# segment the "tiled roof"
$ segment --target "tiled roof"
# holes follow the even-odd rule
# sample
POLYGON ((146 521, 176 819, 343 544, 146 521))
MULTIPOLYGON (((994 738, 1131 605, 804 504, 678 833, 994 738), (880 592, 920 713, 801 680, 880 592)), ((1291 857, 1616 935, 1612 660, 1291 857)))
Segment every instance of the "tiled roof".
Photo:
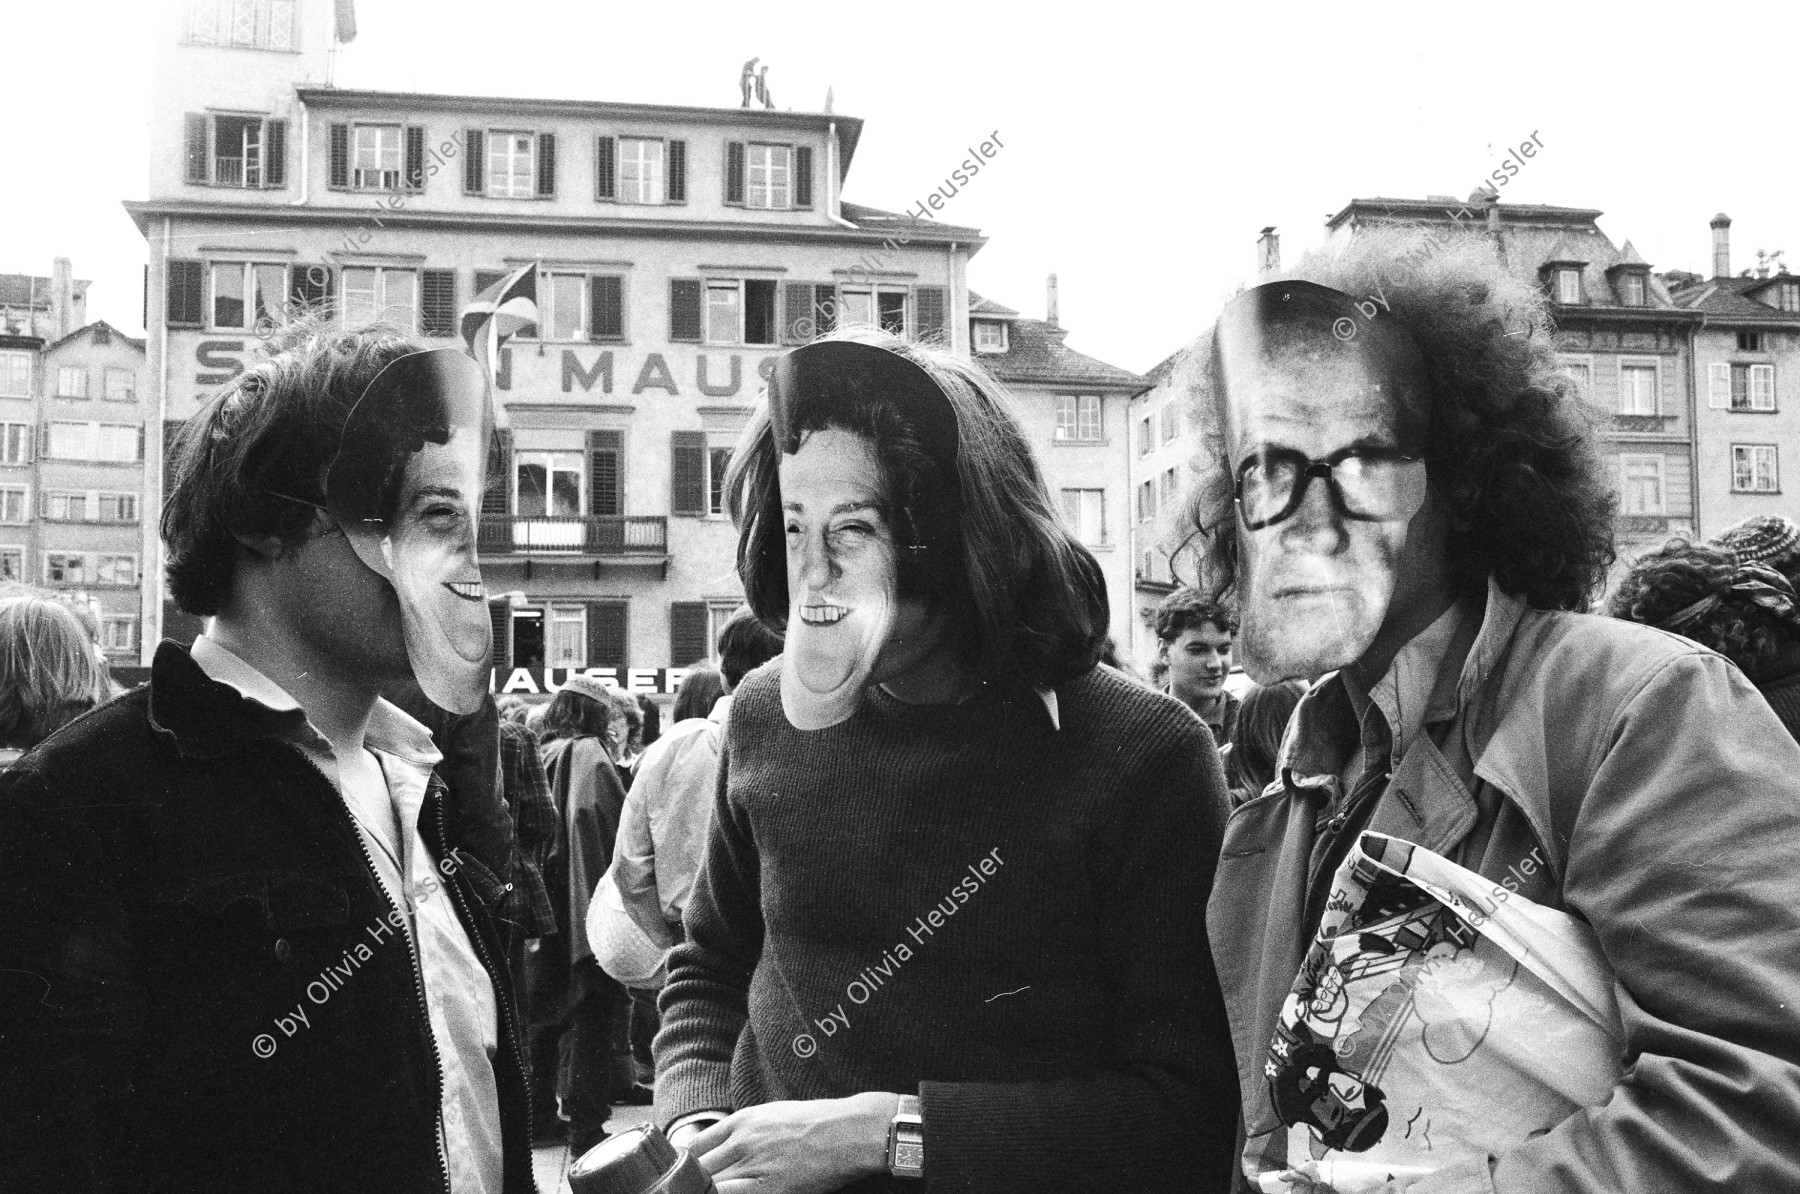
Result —
POLYGON ((930 233, 934 239, 953 239, 980 241, 984 239, 977 228, 950 224, 931 219, 922 220, 909 215, 887 211, 844 201, 840 205, 842 217, 861 228, 884 233, 895 231, 916 231, 930 233))
POLYGON ((46 346, 46 352, 57 348, 93 331, 101 329, 140 351, 145 351, 146 339, 127 336, 103 320, 97 320, 46 346))
POLYGON ((971 290, 968 294, 969 300, 969 311, 971 316, 984 316, 1001 319, 1011 319, 1020 316, 1019 312, 986 298, 971 290))
POLYGON ((14 274, 0 274, 0 305, 23 307, 30 305, 48 308, 51 294, 51 279, 46 277, 14 274))
POLYGON ((1085 385, 1138 391, 1148 387, 1148 381, 1139 375, 1087 356, 1063 345, 1066 329, 1039 320, 1020 318, 1009 322, 1008 349, 1005 353, 983 353, 976 356, 976 360, 1004 382, 1034 385, 1074 386, 1085 385))
POLYGON ((1155 365, 1144 374, 1145 380, 1155 385, 1159 385, 1171 375, 1178 361, 1188 349, 1183 348, 1169 355, 1155 365))
MULTIPOLYGON (((1750 296, 1755 292, 1785 278, 1782 274, 1766 278, 1750 277, 1712 278, 1683 288, 1674 292, 1674 301, 1680 307, 1703 312, 1710 317, 1734 319, 1744 318, 1771 321, 1800 322, 1800 313, 1781 311, 1750 296)), ((1786 280, 1800 281, 1800 275, 1786 280)))

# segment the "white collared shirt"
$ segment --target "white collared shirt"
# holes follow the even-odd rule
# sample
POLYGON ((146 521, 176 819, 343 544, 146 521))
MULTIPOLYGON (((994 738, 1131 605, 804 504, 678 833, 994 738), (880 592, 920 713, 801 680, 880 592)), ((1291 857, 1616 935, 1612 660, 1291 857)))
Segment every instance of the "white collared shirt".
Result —
MULTIPOLYGON (((453 1194, 499 1194, 503 1186, 502 1131, 493 1059, 498 1046, 498 1006, 493 984, 455 910, 417 826, 432 768, 442 758, 425 727, 386 700, 378 700, 369 720, 364 744, 385 783, 370 783, 368 768, 342 767, 327 738, 309 721, 292 743, 335 785, 358 828, 378 878, 395 907, 405 912, 415 959, 421 975, 443 1078, 439 1133, 453 1194)), ((276 712, 300 708, 292 696, 253 666, 203 634, 194 641, 191 658, 208 676, 276 712)))

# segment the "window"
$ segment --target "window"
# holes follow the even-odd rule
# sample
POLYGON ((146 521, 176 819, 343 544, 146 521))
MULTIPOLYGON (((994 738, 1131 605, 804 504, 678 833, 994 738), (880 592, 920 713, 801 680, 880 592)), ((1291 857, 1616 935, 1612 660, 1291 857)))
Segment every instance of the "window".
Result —
POLYGON ((735 345, 741 342, 742 303, 740 285, 735 281, 723 282, 713 281, 706 285, 706 344, 735 345))
POLYGON ((24 524, 28 519, 29 504, 27 486, 0 486, 0 523, 12 525, 24 524))
POLYGON ((237 262, 214 262, 211 266, 212 302, 212 327, 219 329, 250 330, 269 327, 282 320, 286 295, 286 266, 277 264, 237 262))
POLYGON ((46 553, 44 579, 47 584, 85 584, 89 582, 88 560, 84 554, 74 553, 46 553))
POLYGON ((1178 495, 1179 482, 1176 468, 1170 467, 1162 475, 1160 481, 1159 504, 1165 510, 1171 510, 1178 495))
POLYGON ((138 522, 137 503, 137 494, 122 492, 112 492, 97 494, 98 519, 103 522, 134 523, 138 522))
POLYGON ((1591 365, 1586 362, 1571 362, 1565 361, 1562 367, 1574 384, 1576 396, 1583 401, 1590 401, 1592 396, 1591 365))
POLYGON ((42 516, 51 521, 96 521, 110 523, 136 523, 138 519, 138 499, 136 493, 120 492, 45 491, 42 501, 42 516))
POLYGON ((1008 351, 1008 338, 1006 325, 1003 321, 987 320, 973 320, 975 348, 977 352, 1003 353, 1008 351))
POLYGON ((141 428, 135 425, 52 421, 48 425, 47 457, 57 459, 82 460, 109 463, 134 463, 141 459, 141 428))
POLYGON ((60 366, 57 371, 57 379, 55 396, 59 398, 84 399, 88 397, 88 369, 80 366, 60 366))
POLYGON ((486 176, 486 193, 503 197, 531 197, 534 193, 534 156, 535 136, 529 132, 496 130, 488 133, 486 140, 487 169, 486 176))
POLYGON ((409 333, 415 328, 417 315, 417 274, 414 270, 371 267, 345 267, 342 271, 341 319, 347 325, 389 321, 409 333))
POLYGON ((619 181, 617 198, 620 202, 636 204, 662 204, 664 200, 664 142, 659 139, 633 138, 620 138, 618 142, 619 181))
POLYGON ((1776 409, 1774 386, 1774 366, 1765 364, 1734 364, 1730 365, 1730 382, 1731 388, 1730 409, 1734 411, 1772 411, 1776 409))
POLYGON ((1581 303, 1581 270, 1574 268, 1561 268, 1556 271, 1556 301, 1562 304, 1572 305, 1581 303))
POLYGON ((584 511, 583 492, 582 453, 577 452, 517 452, 514 466, 516 481, 514 514, 525 516, 580 516, 584 511))
POLYGON ((1167 443, 1175 439, 1178 433, 1178 419, 1179 409, 1177 404, 1172 401, 1165 404, 1160 413, 1161 442, 1167 443))
POLYGON ((1764 333, 1740 331, 1736 333, 1737 347, 1740 352, 1759 352, 1764 351, 1764 333))
POLYGON ((1140 522, 1146 522, 1153 521, 1156 516, 1156 495, 1154 481, 1145 479, 1139 486, 1137 496, 1137 515, 1140 522))
POLYGON ((103 585, 132 585, 137 583, 136 557, 132 555, 100 555, 95 570, 95 583, 103 585))
POLYGON ((725 479, 733 454, 733 449, 722 447, 709 447, 708 452, 708 474, 709 512, 714 515, 728 514, 725 491, 725 479))
POLYGON ((352 131, 352 185, 357 189, 398 190, 402 187, 403 168, 402 125, 355 125, 352 131))
POLYGON ((1138 455, 1144 455, 1150 452, 1154 444, 1154 436, 1151 416, 1146 416, 1141 419, 1138 429, 1138 455))
POLYGON ((185 128, 185 181, 191 184, 253 189, 285 187, 287 121, 255 115, 187 113, 185 128))
POLYGON ((586 666, 587 628, 586 605, 557 605, 550 608, 545 665, 552 668, 577 668, 586 666))
POLYGON ((876 319, 877 325, 881 330, 902 336, 906 335, 906 306, 907 294, 905 290, 883 289, 877 291, 877 308, 876 319))
POLYGON ((87 494, 78 492, 68 492, 50 491, 43 494, 43 518, 54 521, 86 521, 88 517, 87 494))
POLYGON ((32 397, 32 370, 33 356, 30 352, 18 351, 0 351, 0 397, 32 397))
POLYGON ((1784 282, 1778 288, 1778 305, 1780 310, 1788 312, 1800 312, 1800 282, 1784 282))
POLYGON ((24 550, 19 547, 0 547, 0 580, 24 581, 24 550))
POLYGON ((1641 273, 1633 271, 1621 274, 1621 298, 1623 305, 1633 307, 1647 306, 1647 278, 1641 273))
POLYGON ((790 146, 751 143, 748 147, 746 206, 751 208, 784 209, 790 207, 791 173, 791 150, 790 146))
POLYGON ((0 464, 26 464, 30 460, 31 426, 20 423, 0 423, 0 464))
POLYGON ((1101 398, 1097 395, 1066 395, 1058 395, 1057 424, 1054 438, 1059 441, 1098 442, 1102 440, 1101 398))
POLYGON ((544 311, 540 312, 540 328, 545 334, 544 339, 556 341, 585 339, 587 290, 586 275, 558 273, 550 275, 544 296, 547 300, 544 311))
POLYGON ((1081 542, 1093 545, 1105 545, 1104 490, 1064 488, 1060 491, 1062 513, 1068 525, 1081 542))
POLYGON ((201 45, 219 45, 290 52, 298 47, 295 0, 190 0, 188 32, 189 43, 201 45))
POLYGON ((731 618, 743 605, 740 600, 726 602, 712 602, 708 604, 707 649, 706 654, 700 658, 716 658, 718 638, 731 618))
POLYGON ((1622 361, 1620 365, 1620 388, 1618 413, 1625 415, 1655 415, 1659 414, 1658 391, 1658 370, 1655 362, 1630 362, 1622 361))
POLYGON ((1659 455, 1622 454, 1620 458, 1621 494, 1621 512, 1628 515, 1660 515, 1664 514, 1663 457, 1659 455))
POLYGON ((129 651, 136 650, 138 645, 138 619, 134 617, 120 616, 103 618, 101 626, 101 644, 104 649, 110 651, 129 651))
POLYGON ((111 401, 121 401, 128 402, 135 401, 135 373, 130 369, 107 367, 104 376, 104 399, 111 401))
POLYGON ((1776 445, 1733 444, 1731 449, 1733 462, 1732 491, 1737 492, 1760 493, 1779 493, 1776 445))

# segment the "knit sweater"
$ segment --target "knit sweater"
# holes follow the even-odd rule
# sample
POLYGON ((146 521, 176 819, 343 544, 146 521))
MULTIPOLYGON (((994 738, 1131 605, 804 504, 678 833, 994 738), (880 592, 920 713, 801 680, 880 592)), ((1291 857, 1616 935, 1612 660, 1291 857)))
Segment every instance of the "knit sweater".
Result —
MULTIPOLYGON (((906 706, 874 688, 852 719, 819 732, 795 731, 781 714, 778 671, 772 664, 746 678, 731 709, 711 837, 685 918, 690 940, 673 951, 656 1046, 658 1122, 701 1110, 882 1091, 921 1095, 928 1191, 1195 1191, 1225 1188, 1237 1113, 1233 1059, 1203 918, 1226 810, 1224 779, 1210 735, 1180 704, 1099 667, 1057 689, 1061 730, 1032 691, 990 692, 958 706, 906 706)), ((875 1178, 853 1189, 886 1190, 893 1179, 875 1178)))

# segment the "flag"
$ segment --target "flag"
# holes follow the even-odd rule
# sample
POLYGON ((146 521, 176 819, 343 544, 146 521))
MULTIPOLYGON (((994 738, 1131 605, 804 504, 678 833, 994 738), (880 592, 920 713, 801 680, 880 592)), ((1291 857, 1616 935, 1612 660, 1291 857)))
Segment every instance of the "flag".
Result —
POLYGON ((491 385, 497 385, 500 348, 513 335, 537 323, 538 313, 535 297, 538 263, 534 262, 521 268, 482 291, 460 314, 459 327, 473 357, 486 371, 491 385))

